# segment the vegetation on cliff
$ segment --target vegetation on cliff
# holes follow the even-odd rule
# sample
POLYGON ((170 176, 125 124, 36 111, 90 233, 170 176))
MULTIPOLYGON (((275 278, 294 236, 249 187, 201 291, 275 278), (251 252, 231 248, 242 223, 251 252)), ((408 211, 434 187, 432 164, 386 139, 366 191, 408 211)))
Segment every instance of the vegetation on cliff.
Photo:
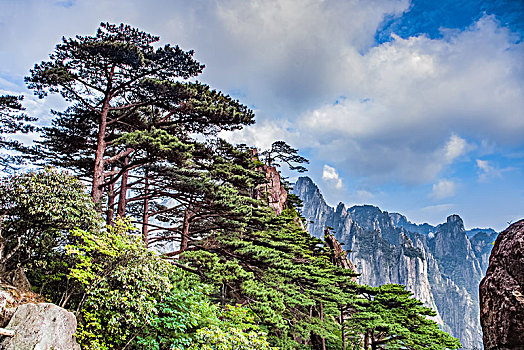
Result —
POLYGON ((26 81, 42 99, 49 93, 60 93, 70 105, 64 112, 56 112, 52 126, 43 129, 43 141, 25 153, 36 164, 52 165, 70 171, 72 175, 53 168, 3 178, 0 186, 1 208, 1 266, 4 271, 20 266, 26 269, 34 288, 49 299, 75 312, 79 323, 77 338, 84 349, 324 349, 380 348, 417 349, 460 348, 460 344, 426 317, 434 315, 401 286, 394 285, 372 288, 354 283, 354 271, 338 265, 331 249, 320 240, 312 237, 303 229, 295 196, 286 201, 284 184, 266 184, 277 164, 285 163, 298 172, 306 169, 299 165, 308 161, 280 140, 262 154, 264 162, 246 145, 232 145, 216 137, 217 131, 238 129, 253 122, 253 112, 235 100, 200 83, 188 80, 202 72, 203 66, 192 58, 193 54, 172 46, 154 47, 159 38, 126 25, 102 24, 96 35, 62 40, 48 60, 36 65, 26 81), (266 192, 279 187, 278 214, 269 204, 266 192), (90 184, 90 199, 81 181, 90 184))

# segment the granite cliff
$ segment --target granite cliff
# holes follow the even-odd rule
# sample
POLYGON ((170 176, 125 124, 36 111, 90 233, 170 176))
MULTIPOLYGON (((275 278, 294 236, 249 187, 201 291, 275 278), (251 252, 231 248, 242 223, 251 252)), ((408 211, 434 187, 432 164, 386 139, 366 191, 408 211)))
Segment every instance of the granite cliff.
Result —
POLYGON ((495 242, 492 253, 489 259, 489 266, 485 277, 479 286, 480 294, 480 314, 484 338, 485 349, 507 350, 512 349, 524 349, 524 220, 520 220, 501 233, 495 242))
POLYGON ((317 186, 307 177, 300 177, 294 187, 293 191, 303 202, 302 214, 308 223, 307 228, 312 235, 322 239, 326 226, 332 227, 335 238, 342 243, 360 275, 359 282, 375 286, 387 283, 397 283, 405 285, 420 300, 437 312, 435 319, 445 330, 460 339, 465 349, 482 349, 482 332, 479 318, 478 285, 486 269, 490 251, 497 234, 491 230, 479 229, 473 234, 465 230, 462 220, 457 214, 449 216, 446 222, 437 226, 426 224, 419 225, 409 222, 405 216, 397 213, 389 213, 370 205, 347 207, 341 203, 335 208, 327 205, 317 186))

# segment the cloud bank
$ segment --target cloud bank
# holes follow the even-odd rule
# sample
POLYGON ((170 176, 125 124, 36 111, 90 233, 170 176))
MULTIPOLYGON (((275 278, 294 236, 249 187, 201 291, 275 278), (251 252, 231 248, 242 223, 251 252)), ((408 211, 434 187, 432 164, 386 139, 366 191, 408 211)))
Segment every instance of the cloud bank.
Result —
MULTIPOLYGON (((340 42, 334 58, 316 61, 318 66, 328 65, 335 68, 332 72, 322 71, 329 76, 329 86, 324 86, 324 102, 305 110, 298 107, 298 113, 284 118, 294 126, 293 133, 287 135, 295 146, 314 149, 316 157, 332 163, 345 173, 379 182, 392 181, 413 184, 433 181, 450 165, 481 145, 490 144, 513 147, 522 145, 524 132, 524 44, 515 42, 511 33, 500 26, 494 17, 486 15, 465 31, 444 31, 444 38, 436 39, 420 36, 403 39, 399 37, 361 53, 364 44, 354 41, 340 42)), ((324 83, 313 74, 308 74, 300 85, 317 86, 324 83)), ((291 70, 286 77, 297 83, 295 73, 291 70)), ((311 95, 301 93, 308 107, 311 95)), ((275 136, 282 131, 274 129, 275 136)))

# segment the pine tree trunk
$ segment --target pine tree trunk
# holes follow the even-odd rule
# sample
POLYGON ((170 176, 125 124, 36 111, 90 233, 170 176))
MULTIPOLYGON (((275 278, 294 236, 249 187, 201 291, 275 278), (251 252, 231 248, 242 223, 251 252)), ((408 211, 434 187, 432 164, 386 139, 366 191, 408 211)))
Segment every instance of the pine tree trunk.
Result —
POLYGON ((3 237, 2 232, 2 225, 5 215, 5 214, 0 217, 0 276, 4 275, 6 271, 6 265, 7 261, 5 259, 6 251, 6 239, 3 237))
POLYGON ((96 204, 100 203, 103 194, 104 174, 105 167, 104 158, 106 147, 106 143, 105 139, 107 126, 107 122, 110 105, 113 75, 116 67, 114 65, 108 75, 108 84, 100 116, 98 136, 97 143, 97 147, 95 155, 95 164, 93 172, 93 179, 91 196, 94 203, 96 204))
POLYGON ((190 225, 189 221, 192 215, 191 216, 190 209, 191 205, 190 207, 185 209, 184 214, 184 220, 182 234, 180 247, 179 252, 183 252, 188 248, 189 236, 189 231, 190 225))
POLYGON ((109 104, 107 101, 107 104, 102 111, 101 115, 101 119, 99 127, 97 146, 95 157, 95 165, 93 173, 93 178, 92 189, 91 196, 92 194, 92 199, 95 204, 100 203, 103 193, 102 186, 104 182, 104 170, 105 166, 104 161, 104 156, 106 148, 105 136, 107 125, 107 117, 109 104))
POLYGON ((371 331, 371 350, 377 350, 377 345, 375 341, 375 336, 374 331, 371 331))
MULTIPOLYGON (((117 212, 118 216, 122 218, 125 217, 127 201, 128 178, 129 174, 128 170, 126 170, 122 175, 121 179, 121 183, 119 197, 118 210, 117 212)), ((129 165, 129 158, 127 155, 124 159, 123 166, 125 167, 129 165)))
POLYGON ((149 184, 148 171, 146 168, 145 172, 144 189, 144 202, 143 206, 142 229, 142 235, 143 241, 147 249, 148 245, 148 232, 149 210, 149 184))
POLYGON ((116 197, 114 190, 114 183, 113 183, 108 186, 108 199, 107 203, 106 220, 106 224, 111 226, 113 225, 114 213, 115 196, 116 197))

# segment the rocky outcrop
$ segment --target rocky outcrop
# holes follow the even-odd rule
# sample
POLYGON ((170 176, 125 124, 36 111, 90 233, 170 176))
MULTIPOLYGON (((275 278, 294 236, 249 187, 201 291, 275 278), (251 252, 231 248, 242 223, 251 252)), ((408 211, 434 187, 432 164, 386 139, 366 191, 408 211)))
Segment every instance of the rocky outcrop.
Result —
MULTIPOLYGON (((357 271, 354 265, 349 259, 347 253, 342 247, 342 246, 336 239, 329 231, 329 229, 326 229, 324 237, 325 242, 326 246, 330 249, 331 253, 331 261, 333 264, 348 270, 357 271)), ((353 277, 353 281, 357 281, 357 276, 353 277)))
POLYGON ((482 331, 480 325, 478 302, 468 292, 465 288, 457 285, 452 279, 441 272, 438 262, 430 252, 427 257, 428 271, 428 279, 433 297, 438 310, 443 322, 442 326, 445 331, 460 339, 464 349, 482 349, 482 331))
POLYGON ((14 331, 14 336, 5 336, 0 341, 0 349, 11 350, 34 349, 49 350, 53 349, 68 350, 80 350, 80 346, 76 342, 73 335, 76 331, 77 323, 75 316, 70 312, 53 304, 47 303, 36 304, 30 303, 18 306, 6 329, 14 331))
MULTIPOLYGON (((331 225, 338 233, 338 225, 333 223, 334 219, 334 209, 327 205, 320 191, 310 178, 306 177, 300 177, 293 188, 293 193, 301 199, 305 205, 302 207, 302 216, 307 219, 306 224, 307 230, 314 236, 321 239, 328 222, 333 224, 331 225)), ((340 213, 345 212, 345 207, 341 207, 340 213)), ((339 221, 344 220, 345 219, 338 215, 339 221)), ((351 222, 345 222, 345 224, 350 226, 351 222)), ((339 208, 337 206, 337 213, 339 208)))
POLYGON ((435 257, 439 263, 442 273, 450 277, 458 285, 464 288, 472 295, 474 300, 478 300, 478 285, 483 275, 479 261, 476 257, 470 241, 466 233, 462 219, 457 215, 452 215, 447 218, 447 222, 439 226, 434 238, 429 244, 432 249, 435 257))
POLYGON ((76 332, 77 324, 75 316, 66 310, 53 304, 43 303, 43 297, 31 291, 31 286, 22 268, 2 274, 0 281, 0 334, 0 349, 13 350, 37 349, 42 350, 52 349, 69 350, 81 349, 72 335, 76 332))
POLYGON ((496 240, 489 261, 489 265, 486 274, 479 287, 480 297, 480 313, 485 349, 524 349, 524 219, 511 226, 500 234, 496 240))
POLYGON ((422 224, 418 224, 408 221, 404 215, 397 213, 389 213, 390 218, 391 217, 393 225, 396 227, 401 227, 405 229, 410 232, 414 232, 419 233, 426 235, 432 234, 436 231, 436 227, 427 223, 422 224))
POLYGON ((348 209, 342 202, 335 208, 327 205, 317 186, 308 177, 300 177, 292 190, 303 202, 302 214, 308 223, 307 228, 312 235, 322 239, 325 228, 331 226, 335 237, 348 252, 349 259, 355 264, 356 272, 360 273, 359 282, 373 286, 389 283, 403 284, 414 293, 415 297, 437 312, 435 319, 445 331, 460 339, 465 349, 480 349, 482 345, 482 334, 480 325, 478 301, 478 284, 485 268, 485 262, 491 246, 488 242, 497 234, 491 230, 480 229, 470 238, 460 217, 456 215, 449 216, 446 223, 436 226, 425 224, 420 225, 409 222, 405 216, 397 213, 391 214, 371 205, 355 206, 348 209))
POLYGON ((258 186, 256 192, 256 198, 261 199, 267 202, 268 206, 274 210, 278 216, 280 215, 284 209, 287 199, 287 192, 283 184, 282 184, 280 175, 277 169, 272 166, 268 166, 264 165, 261 170, 265 173, 266 183, 258 186))

